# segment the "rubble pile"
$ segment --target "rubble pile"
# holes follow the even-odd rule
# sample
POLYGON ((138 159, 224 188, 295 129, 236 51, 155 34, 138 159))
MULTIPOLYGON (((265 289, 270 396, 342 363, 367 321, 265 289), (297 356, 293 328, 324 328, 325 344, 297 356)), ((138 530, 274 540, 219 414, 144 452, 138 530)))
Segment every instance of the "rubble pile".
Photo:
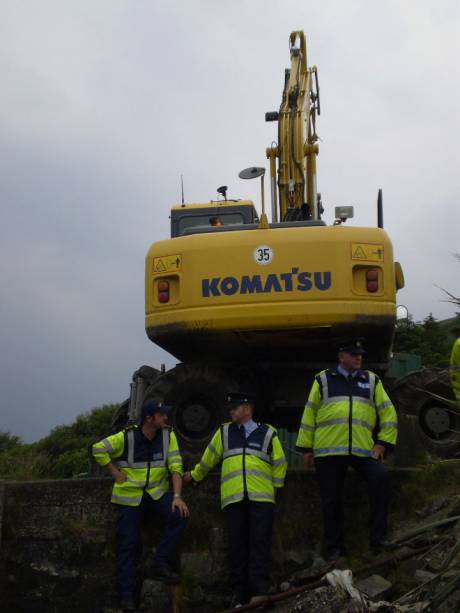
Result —
MULTIPOLYGON (((451 613, 460 612, 460 496, 438 498, 428 506, 415 512, 415 519, 402 523, 393 533, 385 552, 375 556, 369 551, 348 559, 339 559, 333 567, 317 555, 308 567, 301 568, 279 584, 279 592, 267 598, 266 609, 278 613, 330 613, 363 612, 407 613, 424 612, 451 613)), ((234 610, 240 612, 254 610, 249 604, 234 610)))

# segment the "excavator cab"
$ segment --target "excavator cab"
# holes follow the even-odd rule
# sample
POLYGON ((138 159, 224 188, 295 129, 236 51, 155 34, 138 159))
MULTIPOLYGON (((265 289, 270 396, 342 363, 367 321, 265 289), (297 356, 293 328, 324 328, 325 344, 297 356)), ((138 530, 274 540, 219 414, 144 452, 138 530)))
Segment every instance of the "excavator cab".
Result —
POLYGON ((234 200, 227 200, 200 204, 184 204, 173 206, 171 213, 171 238, 192 234, 218 231, 222 228, 229 229, 247 229, 248 225, 258 223, 259 219, 256 210, 252 201, 234 200), (214 225, 217 218, 221 223, 214 225))

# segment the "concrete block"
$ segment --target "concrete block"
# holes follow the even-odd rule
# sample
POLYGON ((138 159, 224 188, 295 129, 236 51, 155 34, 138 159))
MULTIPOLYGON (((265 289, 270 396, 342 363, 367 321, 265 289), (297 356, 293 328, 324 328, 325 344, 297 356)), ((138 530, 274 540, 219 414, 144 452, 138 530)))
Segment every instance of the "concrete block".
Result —
POLYGON ((379 575, 374 574, 366 578, 355 583, 355 587, 366 594, 371 600, 376 600, 383 599, 392 587, 392 584, 384 578, 379 575))

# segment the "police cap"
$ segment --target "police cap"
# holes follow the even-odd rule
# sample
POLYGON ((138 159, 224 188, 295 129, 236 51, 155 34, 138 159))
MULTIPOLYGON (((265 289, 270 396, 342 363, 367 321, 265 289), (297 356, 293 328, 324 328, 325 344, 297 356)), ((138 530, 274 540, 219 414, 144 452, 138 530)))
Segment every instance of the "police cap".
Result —
POLYGON ((362 355, 366 353, 363 344, 363 339, 360 338, 356 338, 345 341, 339 346, 338 351, 341 352, 345 352, 349 353, 353 355, 362 355))
POLYGON ((168 414, 172 410, 172 406, 164 404, 162 401, 148 400, 143 406, 141 412, 141 418, 143 422, 147 416, 151 416, 157 413, 162 414, 168 414))
POLYGON ((248 392, 237 392, 233 393, 227 393, 227 405, 229 408, 238 406, 238 405, 247 403, 251 404, 255 404, 256 397, 255 394, 248 392))

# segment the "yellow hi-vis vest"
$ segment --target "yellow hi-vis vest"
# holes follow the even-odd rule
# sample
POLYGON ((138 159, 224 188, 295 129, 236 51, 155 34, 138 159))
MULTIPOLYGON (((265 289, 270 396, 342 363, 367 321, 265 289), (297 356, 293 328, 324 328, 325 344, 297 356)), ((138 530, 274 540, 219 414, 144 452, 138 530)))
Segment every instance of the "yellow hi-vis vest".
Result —
POLYGON ((460 336, 455 342, 453 346, 450 361, 450 366, 449 371, 452 387, 456 397, 457 401, 460 401, 460 336))
POLYGON ((379 378, 373 372, 360 370, 349 381, 335 368, 323 371, 315 377, 303 414, 296 445, 297 449, 304 452, 313 452, 315 457, 338 455, 351 455, 370 458, 374 444, 379 443, 390 449, 397 443, 397 415, 392 403, 385 391, 379 378), (376 429, 376 441, 372 436, 376 429))
POLYGON ((266 424, 261 424, 246 438, 244 430, 233 423, 225 423, 219 428, 206 448, 200 461, 191 472, 192 478, 196 481, 201 481, 222 459, 221 478, 221 507, 244 500, 245 496, 252 501, 275 503, 275 489, 283 486, 287 468, 287 463, 282 446, 280 442, 275 429, 266 424))
POLYGON ((175 433, 169 428, 160 429, 152 441, 145 437, 140 426, 109 436, 93 445, 92 452, 95 459, 102 467, 112 462, 128 477, 124 483, 114 483, 112 493, 111 502, 122 505, 133 506, 139 506, 144 492, 148 494, 155 500, 161 498, 170 488, 169 473, 176 472, 182 476, 183 472, 182 461, 175 433))

